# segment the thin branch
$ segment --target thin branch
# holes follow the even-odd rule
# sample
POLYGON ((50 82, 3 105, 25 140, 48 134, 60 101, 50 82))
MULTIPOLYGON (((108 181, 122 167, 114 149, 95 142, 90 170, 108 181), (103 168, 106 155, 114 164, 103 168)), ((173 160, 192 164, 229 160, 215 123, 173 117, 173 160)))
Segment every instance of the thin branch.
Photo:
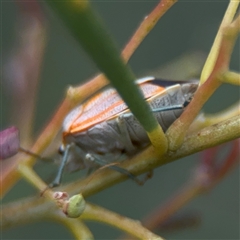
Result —
POLYGON ((67 227, 73 234, 75 238, 76 239, 91 240, 95 239, 94 238, 91 232, 85 224, 79 219, 78 220, 70 218, 68 218, 64 215, 58 213, 60 212, 56 212, 56 213, 51 215, 49 218, 52 220, 62 223, 64 227, 67 227))
POLYGON ((146 226, 149 230, 153 230, 159 227, 180 209, 188 203, 199 194, 199 187, 192 183, 187 183, 183 188, 179 189, 177 193, 176 193, 169 199, 157 209, 153 210, 155 211, 143 220, 144 226, 146 226))
POLYGON ((240 74, 238 73, 228 71, 228 72, 225 73, 221 75, 220 80, 221 81, 224 83, 232 84, 234 85, 238 85, 239 87, 240 83, 240 74))
POLYGON ((126 217, 124 217, 116 213, 110 211, 101 207, 91 204, 88 203, 86 208, 81 218, 85 220, 99 221, 99 222, 114 226, 115 227, 122 230, 127 233, 131 234, 131 235, 140 239, 154 239, 162 240, 164 239, 149 231, 149 230, 142 226, 140 222, 135 220, 130 219, 126 217))
POLYGON ((206 150, 211 151, 208 155, 208 162, 204 157, 203 159, 197 168, 194 175, 192 176, 190 180, 169 199, 151 214, 143 221, 144 225, 150 230, 158 228, 178 211, 181 209, 191 201, 192 201, 197 197, 209 191, 219 183, 226 175, 230 173, 233 168, 239 160, 238 158, 240 149, 239 148, 239 144, 240 142, 239 139, 233 142, 231 151, 229 155, 221 166, 216 170, 215 169, 217 154, 219 150, 219 145, 218 148, 206 150))
POLYGON ((236 13, 237 9, 239 5, 239 1, 231 0, 227 9, 225 13, 224 17, 220 26, 209 54, 204 66, 202 72, 200 80, 201 84, 208 79, 215 65, 217 58, 219 52, 220 46, 224 32, 224 28, 229 25, 230 25, 236 13))
MULTIPOLYGON (((156 156, 156 154, 153 150, 153 146, 148 148, 140 154, 129 160, 123 162, 118 166, 120 166, 136 174, 140 174, 148 171, 156 167, 173 161, 180 158, 197 152, 210 147, 216 146, 222 143, 227 142, 240 137, 240 116, 236 116, 232 118, 212 126, 206 128, 187 136, 181 148, 174 153, 163 157, 159 160, 156 156)), ((44 218, 50 211, 55 211, 56 207, 51 201, 47 201, 39 196, 30 198, 12 203, 3 206, 1 214, 1 220, 2 228, 7 228, 44 218)), ((85 197, 92 195, 106 188, 126 179, 126 177, 114 171, 104 169, 93 177, 91 176, 83 180, 80 180, 62 187, 60 190, 68 193, 75 194, 81 191, 85 197)))
POLYGON ((178 1, 176 0, 161 0, 163 1, 159 1, 159 3, 149 15, 145 17, 144 21, 142 22, 130 40, 125 47, 122 53, 123 58, 127 61, 141 43, 143 40, 153 28, 161 17, 178 1))
POLYGON ((166 134, 169 141, 169 149, 172 151, 176 151, 181 145, 186 133, 194 119, 195 119, 201 109, 210 97, 221 84, 221 81, 218 79, 221 78, 221 74, 225 73, 228 69, 231 55, 238 35, 240 23, 240 14, 230 26, 224 28, 224 32, 219 49, 217 58, 213 69, 207 80, 200 86, 191 102, 183 113, 170 127, 167 131, 166 134))
POLYGON ((188 132, 188 134, 199 130, 204 128, 205 127, 213 125, 221 122, 236 116, 239 115, 240 115, 240 101, 238 101, 238 102, 218 113, 212 114, 208 114, 202 113, 195 119, 188 132))
MULTIPOLYGON (((212 126, 207 127, 203 129, 198 132, 195 132, 187 136, 182 146, 176 152, 172 153, 171 152, 163 157, 159 158, 154 150, 151 146, 142 152, 131 159, 125 161, 119 164, 118 166, 126 169, 133 174, 138 175, 145 173, 157 167, 162 165, 192 154, 203 150, 232 140, 240 137, 240 116, 236 116, 232 118, 212 126)), ((119 173, 112 171, 108 169, 104 169, 93 176, 92 175, 85 179, 77 181, 64 187, 64 188, 61 190, 72 194, 76 194, 80 191, 84 197, 87 197, 126 179, 127 177, 119 173)))

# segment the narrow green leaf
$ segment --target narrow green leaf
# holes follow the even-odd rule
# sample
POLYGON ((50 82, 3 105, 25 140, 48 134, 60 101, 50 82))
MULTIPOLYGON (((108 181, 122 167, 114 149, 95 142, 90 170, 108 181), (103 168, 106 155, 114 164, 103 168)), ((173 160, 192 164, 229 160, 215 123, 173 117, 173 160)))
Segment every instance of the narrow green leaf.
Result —
POLYGON ((121 96, 147 132, 153 132, 154 129, 158 128, 158 124, 155 118, 154 118, 148 105, 143 99, 141 92, 134 84, 135 77, 131 70, 123 61, 119 50, 105 28, 101 20, 93 10, 87 1, 59 1, 45 0, 59 15, 76 39, 83 47, 91 57, 100 70, 104 73, 118 91, 121 96))

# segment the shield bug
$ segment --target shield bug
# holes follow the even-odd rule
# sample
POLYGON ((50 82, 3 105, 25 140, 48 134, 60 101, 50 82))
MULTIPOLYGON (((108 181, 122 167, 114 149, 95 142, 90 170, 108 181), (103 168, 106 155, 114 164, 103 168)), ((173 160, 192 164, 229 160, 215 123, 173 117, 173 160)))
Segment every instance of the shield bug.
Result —
MULTIPOLYGON (((111 162, 117 161, 121 155, 130 156, 140 151, 146 146, 150 144, 147 134, 141 125, 128 108, 115 89, 109 88, 92 97, 82 104, 71 111, 66 117, 63 123, 63 143, 59 150, 63 153, 63 158, 56 178, 53 185, 59 185, 65 164, 68 171, 73 171, 86 168, 92 169, 111 162)), ((198 81, 180 82, 165 81, 151 77, 147 77, 135 81, 140 88, 144 96, 145 101, 149 104, 155 117, 164 131, 180 116, 184 109, 191 100, 198 86, 198 81)))

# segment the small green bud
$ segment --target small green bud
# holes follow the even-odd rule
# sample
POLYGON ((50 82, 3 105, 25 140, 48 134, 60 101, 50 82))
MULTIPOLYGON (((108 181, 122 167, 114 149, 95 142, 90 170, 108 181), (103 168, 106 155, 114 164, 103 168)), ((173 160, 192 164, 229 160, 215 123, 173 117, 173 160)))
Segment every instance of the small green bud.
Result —
POLYGON ((82 195, 80 194, 72 196, 70 199, 69 198, 67 205, 66 203, 65 209, 64 211, 67 216, 71 218, 78 218, 83 212, 85 208, 86 204, 86 203, 82 195))

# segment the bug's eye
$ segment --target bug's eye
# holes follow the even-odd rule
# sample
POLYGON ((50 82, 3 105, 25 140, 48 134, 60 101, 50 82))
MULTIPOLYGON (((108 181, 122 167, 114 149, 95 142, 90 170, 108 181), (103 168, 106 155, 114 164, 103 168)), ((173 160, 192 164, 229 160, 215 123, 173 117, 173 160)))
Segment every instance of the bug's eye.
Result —
POLYGON ((58 150, 58 153, 61 155, 63 155, 65 150, 63 145, 61 145, 58 150))

